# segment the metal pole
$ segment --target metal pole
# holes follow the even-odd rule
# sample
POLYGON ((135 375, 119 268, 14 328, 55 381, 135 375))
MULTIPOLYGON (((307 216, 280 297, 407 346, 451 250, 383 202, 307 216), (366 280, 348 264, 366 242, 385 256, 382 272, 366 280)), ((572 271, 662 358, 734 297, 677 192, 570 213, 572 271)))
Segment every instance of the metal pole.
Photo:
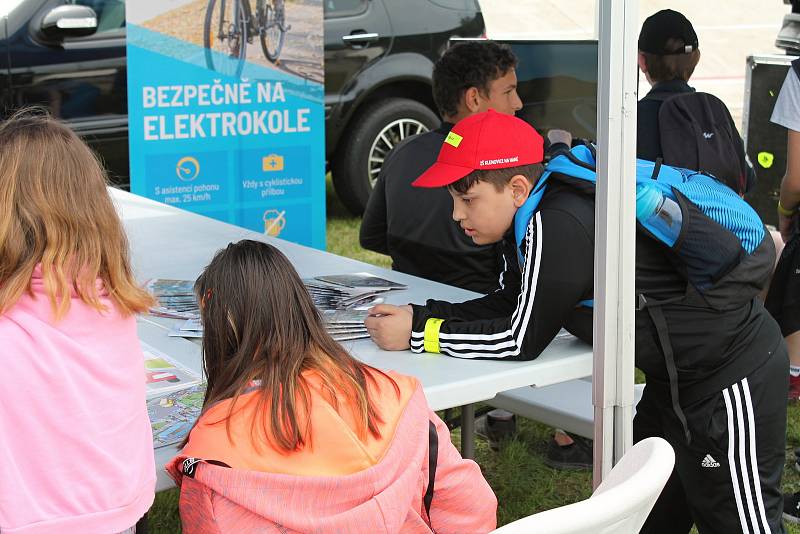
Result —
POLYGON ((632 419, 634 351, 635 201, 636 107, 637 0, 599 0, 598 110, 597 121, 598 130, 596 216, 593 392, 595 420, 594 443, 594 487, 598 486, 616 462, 632 444, 632 419))

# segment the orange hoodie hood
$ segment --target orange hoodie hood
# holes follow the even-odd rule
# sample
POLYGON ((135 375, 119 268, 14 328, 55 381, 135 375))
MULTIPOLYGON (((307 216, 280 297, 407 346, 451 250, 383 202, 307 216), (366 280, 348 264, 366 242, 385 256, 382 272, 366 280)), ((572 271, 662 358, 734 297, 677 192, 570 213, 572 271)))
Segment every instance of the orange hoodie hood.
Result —
POLYGON ((384 420, 381 439, 358 439, 348 415, 339 415, 330 404, 315 395, 312 404, 312 446, 285 455, 261 443, 259 454, 248 444, 249 430, 236 415, 231 425, 234 447, 228 440, 224 423, 213 424, 221 418, 210 409, 192 432, 188 446, 166 467, 181 489, 180 508, 185 534, 219 534, 225 532, 326 533, 330 532, 422 534, 456 532, 488 532, 495 527, 496 499, 474 462, 462 459, 450 441, 448 429, 428 407, 421 387, 414 378, 391 374, 400 388, 399 397, 387 377, 379 377, 378 390, 370 392, 384 420), (423 498, 428 482, 429 424, 435 422, 438 438, 438 462, 430 519, 425 512, 423 498), (195 458, 224 462, 229 468, 205 462, 195 463, 195 458))
POLYGON ((350 408, 344 405, 337 411, 322 386, 322 377, 316 372, 303 373, 310 392, 310 435, 306 437, 306 445, 301 449, 290 453, 277 449, 262 436, 261 425, 257 412, 258 391, 240 396, 230 419, 229 429, 224 421, 231 407, 231 400, 222 401, 213 406, 200 418, 183 450, 184 456, 214 459, 234 468, 271 473, 308 476, 337 476, 355 473, 377 464, 390 444, 402 412, 419 384, 414 378, 391 373, 387 376, 369 370, 375 381, 374 387, 368 380, 370 400, 383 420, 378 426, 381 436, 376 438, 369 434, 359 438, 357 423, 350 408), (398 385, 397 391, 392 384, 391 379, 398 385))

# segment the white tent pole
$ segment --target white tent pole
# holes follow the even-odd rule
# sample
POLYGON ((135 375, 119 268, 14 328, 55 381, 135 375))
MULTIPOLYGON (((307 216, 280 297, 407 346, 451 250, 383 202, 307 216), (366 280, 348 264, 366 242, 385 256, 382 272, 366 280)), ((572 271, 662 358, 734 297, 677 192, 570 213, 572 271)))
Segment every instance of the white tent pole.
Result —
POLYGON ((593 396, 595 418, 594 443, 594 487, 598 485, 632 443, 632 420, 634 361, 635 195, 636 109, 637 0, 599 0, 598 114, 597 125, 598 130, 596 216, 593 396))

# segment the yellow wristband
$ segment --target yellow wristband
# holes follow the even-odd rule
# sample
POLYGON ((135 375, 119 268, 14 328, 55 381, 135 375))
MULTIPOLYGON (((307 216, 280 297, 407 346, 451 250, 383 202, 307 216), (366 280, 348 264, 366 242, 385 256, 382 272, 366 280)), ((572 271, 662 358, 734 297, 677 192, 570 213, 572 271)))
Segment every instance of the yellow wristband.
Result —
POLYGON ((797 208, 795 208, 791 210, 787 209, 781 204, 780 200, 778 200, 777 206, 777 210, 779 214, 786 217, 790 217, 796 214, 797 212, 797 208))
POLYGON ((438 318, 429 318, 426 322, 424 332, 424 348, 425 352, 434 353, 440 353, 439 336, 441 325, 445 320, 438 318))

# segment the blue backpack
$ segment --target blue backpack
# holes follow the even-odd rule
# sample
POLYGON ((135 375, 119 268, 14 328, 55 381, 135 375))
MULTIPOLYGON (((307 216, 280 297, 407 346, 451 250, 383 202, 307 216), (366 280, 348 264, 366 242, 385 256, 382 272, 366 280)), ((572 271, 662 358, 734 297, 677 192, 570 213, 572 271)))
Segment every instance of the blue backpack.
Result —
MULTIPOLYGON (((751 278, 763 279, 766 263, 756 251, 762 250, 768 236, 761 220, 753 208, 726 185, 707 174, 644 160, 637 160, 637 183, 657 188, 664 196, 676 202, 680 207, 682 218, 680 234, 676 239, 637 218, 637 228, 671 249, 685 265, 687 278, 699 293, 714 296, 712 289, 743 262, 754 267, 751 278), (759 260, 745 262, 747 258, 757 255, 759 260)), ((518 211, 515 217, 515 235, 518 246, 522 242, 530 219, 537 209, 549 182, 555 179, 593 192, 596 184, 596 159, 593 147, 577 146, 570 151, 561 153, 550 161, 527 201, 518 211)))
MULTIPOLYGON (((679 400, 679 374, 664 308, 708 308, 718 311, 737 308, 751 301, 763 287, 771 273, 774 260, 774 246, 756 212, 730 188, 710 175, 637 159, 637 185, 655 189, 677 205, 675 220, 680 219, 678 236, 663 234, 659 228, 648 224, 646 217, 639 217, 640 203, 637 193, 637 229, 669 249, 677 260, 672 262, 678 269, 682 263, 687 283, 682 295, 664 300, 658 300, 642 294, 637 295, 637 313, 648 314, 656 331, 668 376, 673 410, 681 423, 687 443, 691 443, 691 434, 679 400)), ((579 146, 552 159, 528 199, 515 215, 515 234, 518 252, 530 219, 538 208, 549 181, 558 180, 593 196, 596 184, 595 155, 591 147, 579 146)), ((584 301, 580 305, 593 306, 593 301, 584 301)), ((647 360, 648 354, 636 355, 647 360)))

